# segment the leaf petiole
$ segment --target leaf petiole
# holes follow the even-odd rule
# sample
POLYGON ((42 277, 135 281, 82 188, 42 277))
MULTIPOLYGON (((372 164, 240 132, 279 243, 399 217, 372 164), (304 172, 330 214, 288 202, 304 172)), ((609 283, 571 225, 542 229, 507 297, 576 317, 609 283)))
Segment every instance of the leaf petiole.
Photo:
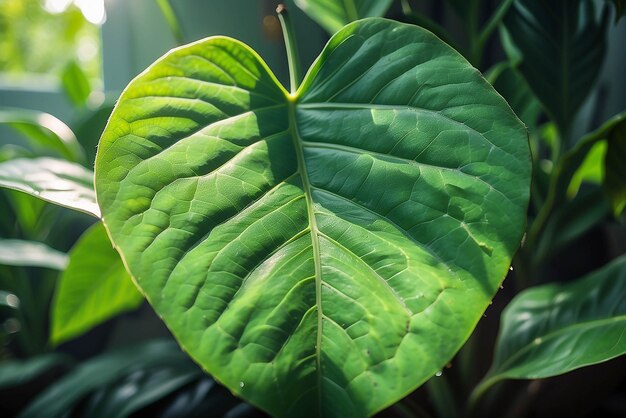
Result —
POLYGON ((296 41, 295 34, 286 6, 283 4, 279 4, 276 10, 276 12, 280 21, 286 48, 290 78, 290 93, 293 95, 297 91, 302 79, 300 64, 299 54, 296 41))

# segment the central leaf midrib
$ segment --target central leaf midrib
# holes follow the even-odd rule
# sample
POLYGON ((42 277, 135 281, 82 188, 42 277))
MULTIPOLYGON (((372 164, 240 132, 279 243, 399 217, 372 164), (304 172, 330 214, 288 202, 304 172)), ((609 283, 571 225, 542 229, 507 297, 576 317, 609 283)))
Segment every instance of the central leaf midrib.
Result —
POLYGON ((306 199, 307 211, 311 236, 315 274, 315 285, 317 316, 317 331, 315 351, 316 359, 317 386, 318 406, 318 412, 321 416, 322 407, 321 384, 322 377, 321 368, 321 351, 323 314, 321 300, 322 281, 321 272, 321 264, 318 229, 315 216, 312 197, 311 186, 306 168, 303 142, 298 131, 295 110, 296 103, 294 97, 288 97, 288 106, 289 128, 297 158, 298 167, 298 171, 301 177, 303 191, 306 199))

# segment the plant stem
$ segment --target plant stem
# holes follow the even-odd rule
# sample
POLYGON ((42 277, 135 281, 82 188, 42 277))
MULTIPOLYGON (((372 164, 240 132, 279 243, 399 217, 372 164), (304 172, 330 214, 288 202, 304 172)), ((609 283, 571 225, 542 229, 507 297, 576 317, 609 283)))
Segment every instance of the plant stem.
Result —
POLYGON ((479 8, 480 4, 478 0, 468 0, 470 1, 467 25, 467 29, 469 37, 469 47, 468 58, 472 65, 479 68, 482 55, 482 51, 479 44, 478 30, 479 8))
POLYGON ((175 12, 172 7, 170 0, 156 0, 157 4, 159 7, 174 38, 178 45, 182 45, 184 42, 184 36, 183 36, 180 24, 175 12))
POLYGON ((424 28, 430 31, 446 43, 455 49, 460 50, 458 46, 444 27, 443 27, 435 21, 419 13, 413 11, 407 0, 401 0, 401 5, 405 20, 408 22, 424 28))
POLYGON ((405 398, 391 407, 391 411, 392 410, 403 418, 431 418, 431 416, 423 409, 409 398, 405 398))
MULTIPOLYGON (((554 147, 553 153, 551 157, 553 164, 553 169, 550 175, 548 191, 546 198, 537 216, 530 227, 526 244, 529 251, 535 252, 542 234, 556 205, 560 203, 562 196, 557 196, 559 187, 561 186, 560 181, 563 174, 562 157, 565 147, 569 143, 571 135, 570 129, 559 128, 558 143, 554 147)), ((570 177, 566 180, 569 184, 570 177)), ((532 271, 538 266, 533 266, 532 271)))
POLYGON ((408 1, 409 0, 400 0, 402 11, 404 15, 407 15, 413 13, 413 11, 408 1))
POLYGON ((511 6, 515 0, 503 0, 500 4, 497 9, 491 17, 485 27, 482 31, 479 37, 478 42, 478 48, 483 49, 485 45, 492 33, 497 27, 500 23, 511 6))
POLYGON ((290 17, 284 4, 279 4, 276 10, 280 21, 284 37, 288 61, 290 80, 290 92, 293 96, 298 89, 301 81, 301 77, 300 60, 295 35, 290 17))
POLYGON ((440 375, 429 379, 426 383, 426 388, 429 394, 435 410, 439 418, 458 418, 459 414, 456 408, 456 404, 452 390, 445 375, 440 375))
POLYGON ((471 393, 468 402, 468 414, 471 418, 476 411, 477 406, 480 399, 492 386, 502 380, 502 378, 498 376, 492 376, 492 377, 482 380, 474 389, 471 393))
POLYGON ((39 354, 44 351, 45 341, 46 337, 42 320, 45 317, 41 313, 35 297, 30 278, 25 273, 22 267, 16 267, 7 271, 14 278, 12 290, 20 300, 20 306, 17 312, 17 317, 20 322, 21 329, 18 332, 17 338, 21 347, 27 355, 31 356, 39 354))

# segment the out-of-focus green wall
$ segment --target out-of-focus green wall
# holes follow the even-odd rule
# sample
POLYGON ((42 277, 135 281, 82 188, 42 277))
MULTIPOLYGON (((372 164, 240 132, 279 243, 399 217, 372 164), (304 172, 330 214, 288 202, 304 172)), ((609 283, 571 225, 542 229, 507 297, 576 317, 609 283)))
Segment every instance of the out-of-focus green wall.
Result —
MULTIPOLYGON (((277 22, 275 11, 276 6, 279 2, 275 0, 238 0, 218 1, 196 0, 176 0, 171 3, 180 21, 186 43, 214 35, 224 35, 239 39, 250 46, 259 53, 282 82, 288 85, 288 70, 285 49, 282 39, 272 29, 277 22)), ((153 61, 176 45, 173 37, 157 5, 155 0, 106 0, 108 19, 103 28, 103 54, 105 90, 119 90, 153 61)), ((328 38, 325 32, 299 10, 291 0, 286 2, 296 29, 296 34, 300 48, 303 69, 307 68, 322 49, 328 38)))

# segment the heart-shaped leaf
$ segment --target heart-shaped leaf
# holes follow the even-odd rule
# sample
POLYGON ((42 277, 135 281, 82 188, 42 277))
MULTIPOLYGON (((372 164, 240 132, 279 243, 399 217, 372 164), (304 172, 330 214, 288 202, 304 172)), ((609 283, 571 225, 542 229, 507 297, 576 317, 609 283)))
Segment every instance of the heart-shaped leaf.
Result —
POLYGON ((97 223, 84 233, 69 254, 69 263, 59 280, 52 306, 51 341, 56 344, 75 337, 120 313, 137 308, 143 300, 125 269, 120 257, 113 249, 102 224, 97 223))
POLYGON ((300 8, 330 33, 333 34, 347 24, 362 18, 383 16, 390 7, 392 0, 295 0, 296 5, 300 8))
POLYGON ((504 311, 493 364, 490 371, 475 393, 480 393, 502 379, 531 379, 555 376, 585 366, 605 361, 626 353, 626 341, 623 337, 626 331, 626 257, 623 256, 597 271, 575 282, 563 285, 551 284, 532 288, 518 295, 504 311))
POLYGON ((399 399, 438 372, 466 340, 503 279, 522 235, 529 189, 530 161, 526 131, 507 104, 465 59, 426 30, 381 19, 368 19, 347 26, 333 37, 307 75, 297 93, 289 95, 258 56, 239 41, 222 37, 209 38, 170 52, 133 81, 122 94, 101 140, 96 161, 96 188, 104 222, 132 275, 185 350, 200 364, 235 393, 277 416, 326 417, 367 416, 399 399))

